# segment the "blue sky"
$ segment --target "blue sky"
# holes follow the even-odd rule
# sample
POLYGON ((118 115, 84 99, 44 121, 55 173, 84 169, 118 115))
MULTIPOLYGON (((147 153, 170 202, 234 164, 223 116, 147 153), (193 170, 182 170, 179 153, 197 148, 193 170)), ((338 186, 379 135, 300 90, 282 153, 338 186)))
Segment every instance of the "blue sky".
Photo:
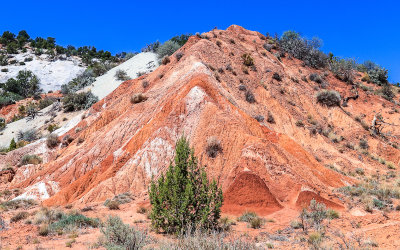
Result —
POLYGON ((323 50, 327 52, 332 51, 336 56, 356 58, 359 62, 369 59, 381 65, 389 70, 389 80, 400 83, 400 20, 399 16, 400 4, 395 1, 376 0, 354 1, 244 1, 111 1, 75 1, 27 1, 21 0, 17 1, 1 1, 2 12, 0 18, 0 31, 10 30, 15 33, 24 28, 32 36, 55 37, 58 44, 75 46, 92 45, 99 49, 109 50, 113 53, 124 51, 138 51, 146 44, 157 40, 164 41, 175 35, 208 31, 215 27, 225 29, 233 23, 251 30, 256 30, 262 33, 279 34, 287 30, 295 30, 307 37, 319 36, 324 42, 323 50))

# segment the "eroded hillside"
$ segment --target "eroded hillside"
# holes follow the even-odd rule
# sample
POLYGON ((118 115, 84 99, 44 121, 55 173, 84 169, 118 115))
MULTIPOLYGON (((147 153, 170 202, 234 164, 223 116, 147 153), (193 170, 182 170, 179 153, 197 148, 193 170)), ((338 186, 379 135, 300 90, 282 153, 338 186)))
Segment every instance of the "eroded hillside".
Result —
POLYGON ((163 173, 174 155, 174 145, 181 135, 187 136, 199 159, 211 178, 215 178, 222 187, 224 195, 223 213, 237 215, 249 210, 265 216, 280 211, 298 211, 313 199, 339 211, 346 211, 363 206, 337 190, 343 187, 362 182, 365 176, 387 180, 387 186, 394 181, 388 177, 398 167, 400 152, 397 148, 400 116, 397 103, 389 101, 378 94, 379 89, 375 85, 361 82, 364 73, 356 72, 353 85, 340 80, 328 69, 316 69, 306 66, 303 61, 281 53, 278 48, 273 46, 267 50, 265 44, 273 41, 259 33, 234 25, 225 30, 213 30, 198 36, 192 36, 187 43, 153 72, 125 82, 87 111, 78 123, 59 139, 64 142, 66 135, 73 139, 53 149, 47 149, 44 140, 36 143, 35 147, 44 149, 40 152, 44 160, 42 164, 17 167, 20 158, 27 152, 22 148, 0 156, 0 163, 4 166, 10 166, 15 173, 4 172, 3 186, 9 189, 18 188, 24 191, 20 196, 42 200, 45 206, 101 202, 122 193, 130 192, 136 201, 146 203, 148 187, 151 180, 163 173), (328 107, 317 102, 316 95, 324 89, 334 90, 341 94, 341 106, 328 107), (381 115, 383 128, 380 135, 372 135, 374 128, 372 121, 381 115), (215 152, 209 152, 210 142, 218 145, 215 152), (315 73, 321 79, 315 81, 315 73))

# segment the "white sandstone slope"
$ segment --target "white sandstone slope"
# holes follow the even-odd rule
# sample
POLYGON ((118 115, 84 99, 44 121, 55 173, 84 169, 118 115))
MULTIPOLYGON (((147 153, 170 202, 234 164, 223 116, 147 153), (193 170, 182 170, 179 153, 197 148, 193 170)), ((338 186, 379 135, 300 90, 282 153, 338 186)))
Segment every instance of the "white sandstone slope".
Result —
POLYGON ((23 53, 12 55, 14 60, 18 61, 13 65, 0 66, 0 83, 6 81, 10 78, 15 78, 20 70, 31 70, 40 80, 40 86, 44 92, 60 90, 62 85, 67 83, 83 72, 86 68, 81 62, 80 57, 71 56, 69 57, 63 56, 56 60, 50 58, 50 56, 46 54, 42 54, 41 56, 36 56, 30 49, 25 53, 23 53), (25 61, 26 58, 32 58, 32 61, 25 61), (9 72, 2 72, 1 69, 7 69, 9 72), (20 65, 20 62, 24 62, 26 65, 20 65))
POLYGON ((123 81, 116 79, 115 74, 118 70, 122 70, 126 72, 129 77, 133 79, 137 77, 137 73, 142 72, 150 72, 154 70, 159 66, 156 54, 151 52, 144 52, 136 55, 130 59, 123 63, 111 69, 105 74, 97 78, 95 82, 90 86, 87 87, 83 90, 86 91, 91 90, 93 94, 99 97, 99 99, 102 99, 118 87, 123 81))

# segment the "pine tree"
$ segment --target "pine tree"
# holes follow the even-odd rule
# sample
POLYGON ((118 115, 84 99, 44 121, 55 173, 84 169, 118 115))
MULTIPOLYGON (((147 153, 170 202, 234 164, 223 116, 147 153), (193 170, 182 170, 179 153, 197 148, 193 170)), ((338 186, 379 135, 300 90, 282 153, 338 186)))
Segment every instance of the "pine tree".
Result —
POLYGON ((223 200, 221 188, 217 184, 215 180, 209 182, 204 168, 198 165, 197 159, 194 155, 194 150, 189 147, 189 143, 184 136, 177 141, 176 147, 175 164, 171 163, 165 175, 161 175, 158 181, 152 181, 149 192, 152 208, 150 216, 153 228, 157 230, 161 229, 168 233, 179 233, 184 232, 191 228, 192 230, 196 228, 205 229, 213 229, 217 227, 220 216, 220 210, 223 200))

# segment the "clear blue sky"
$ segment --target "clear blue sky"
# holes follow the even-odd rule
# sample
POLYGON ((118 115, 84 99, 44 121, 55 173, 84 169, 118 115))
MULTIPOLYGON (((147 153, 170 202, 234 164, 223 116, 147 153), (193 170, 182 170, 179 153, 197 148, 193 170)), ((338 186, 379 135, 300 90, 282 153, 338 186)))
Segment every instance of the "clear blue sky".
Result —
POLYGON ((251 30, 256 30, 262 33, 279 34, 287 30, 295 30, 307 37, 319 36, 324 42, 323 50, 327 52, 332 51, 336 56, 356 58, 359 62, 369 59, 388 69, 391 82, 400 82, 400 3, 394 0, 336 1, 218 1, 100 1, 71 1, 26 1, 22 0, 16 1, 1 1, 0 31, 10 30, 15 33, 25 28, 31 36, 55 37, 58 44, 79 46, 92 45, 99 49, 109 50, 113 53, 124 51, 139 51, 145 44, 157 40, 164 41, 173 36, 183 33, 192 33, 208 31, 215 27, 225 29, 233 23, 251 30))

